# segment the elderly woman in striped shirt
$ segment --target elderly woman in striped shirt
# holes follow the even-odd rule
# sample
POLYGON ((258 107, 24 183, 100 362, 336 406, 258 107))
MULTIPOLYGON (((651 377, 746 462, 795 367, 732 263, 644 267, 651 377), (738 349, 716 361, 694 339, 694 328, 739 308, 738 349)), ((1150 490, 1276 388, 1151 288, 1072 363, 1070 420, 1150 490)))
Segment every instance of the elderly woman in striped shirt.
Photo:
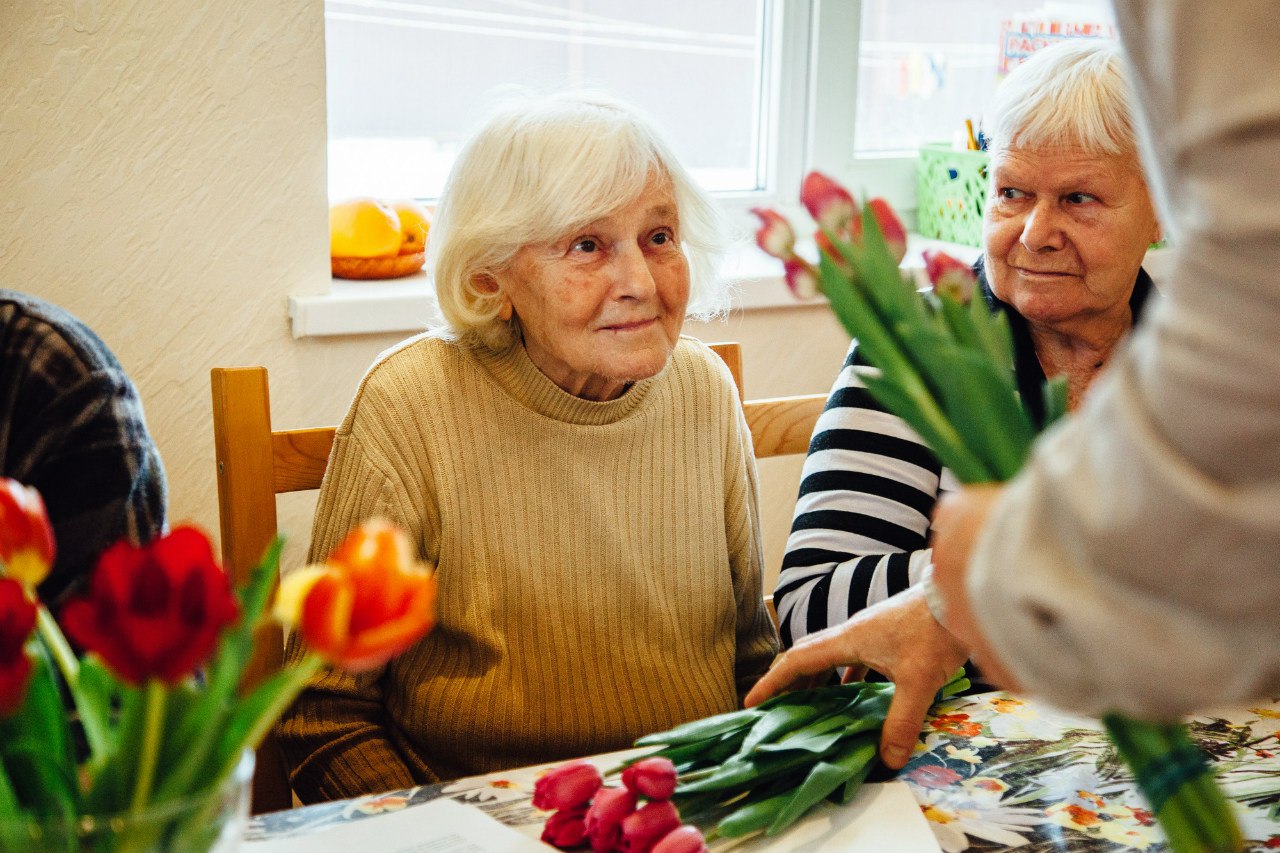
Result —
MULTIPOLYGON (((1044 377, 1066 374, 1069 407, 1073 409, 1141 314, 1154 290, 1141 265, 1148 245, 1159 238, 1159 228, 1139 162, 1122 59, 1116 46, 1103 43, 1068 43, 1039 52, 1010 75, 997 94, 992 113, 991 181, 984 221, 984 253, 976 265, 984 298, 1008 316, 1014 339, 1016 382, 1031 411, 1040 412, 1044 377)), ((930 517, 938 497, 956 482, 915 432, 869 397, 852 367, 860 358, 854 341, 812 438, 786 554, 775 595, 784 645, 845 620, 871 606, 906 592, 899 631, 887 632, 881 656, 860 649, 859 658, 895 677, 894 668, 923 665, 946 669, 965 659, 961 649, 930 615, 916 585, 930 561, 930 517)))

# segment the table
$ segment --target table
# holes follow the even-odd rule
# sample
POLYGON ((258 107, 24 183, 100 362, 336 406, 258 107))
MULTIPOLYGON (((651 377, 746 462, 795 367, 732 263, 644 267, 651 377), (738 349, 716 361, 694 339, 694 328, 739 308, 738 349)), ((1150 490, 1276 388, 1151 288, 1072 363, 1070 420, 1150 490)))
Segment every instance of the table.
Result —
MULTIPOLYGON (((1057 712, 1036 702, 997 692, 955 698, 934 707, 912 761, 894 777, 909 785, 944 853, 1017 849, 1022 853, 1082 853, 1086 851, 1165 850, 1163 835, 1096 721, 1057 712)), ((1221 787, 1234 804, 1252 851, 1280 850, 1280 697, 1259 706, 1205 715, 1191 722, 1192 735, 1215 763, 1221 787)), ((245 838, 258 839, 308 833, 338 822, 364 819, 445 796, 475 804, 503 823, 519 828, 541 823, 544 816, 529 804, 538 768, 523 768, 490 775, 263 815, 252 820, 245 838)))

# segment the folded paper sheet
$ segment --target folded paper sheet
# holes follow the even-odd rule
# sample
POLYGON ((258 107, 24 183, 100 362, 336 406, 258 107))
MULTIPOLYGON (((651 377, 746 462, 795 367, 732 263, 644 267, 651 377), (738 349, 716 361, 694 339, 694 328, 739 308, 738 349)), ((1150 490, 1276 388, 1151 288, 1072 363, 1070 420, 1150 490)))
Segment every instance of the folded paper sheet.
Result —
POLYGON ((440 799, 425 804, 363 820, 336 824, 309 834, 266 841, 243 842, 240 853, 372 853, 545 853, 545 846, 500 823, 477 809, 450 799, 440 799))

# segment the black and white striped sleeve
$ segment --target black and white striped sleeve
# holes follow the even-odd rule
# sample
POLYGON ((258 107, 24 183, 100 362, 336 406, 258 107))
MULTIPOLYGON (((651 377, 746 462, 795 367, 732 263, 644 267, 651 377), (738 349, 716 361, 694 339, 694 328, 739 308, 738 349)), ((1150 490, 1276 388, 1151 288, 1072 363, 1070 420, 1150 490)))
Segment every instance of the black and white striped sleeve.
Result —
POLYGON ((918 581, 931 556, 928 540, 931 513, 941 490, 954 487, 954 480, 919 436, 903 420, 885 411, 869 394, 854 369, 857 359, 856 341, 852 344, 825 408, 816 425, 804 466, 791 533, 774 597, 783 645, 789 648, 798 638, 844 621, 853 613, 902 591, 918 581))

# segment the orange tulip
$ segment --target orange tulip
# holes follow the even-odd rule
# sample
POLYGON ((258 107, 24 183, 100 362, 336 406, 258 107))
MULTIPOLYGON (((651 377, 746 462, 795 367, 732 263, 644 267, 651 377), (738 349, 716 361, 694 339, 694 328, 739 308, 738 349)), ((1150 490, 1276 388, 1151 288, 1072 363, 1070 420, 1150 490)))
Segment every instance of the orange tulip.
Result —
POLYGON ((330 662, 352 672, 378 667, 428 633, 435 620, 436 578, 431 570, 419 562, 406 534, 386 521, 377 519, 364 522, 335 550, 324 564, 293 572, 282 581, 275 609, 280 621, 299 630, 306 644, 330 662))
POLYGON ((54 559, 55 551, 54 538, 43 500, 35 489, 8 478, 0 478, 0 561, 4 563, 1 573, 32 589, 46 578, 54 559))

